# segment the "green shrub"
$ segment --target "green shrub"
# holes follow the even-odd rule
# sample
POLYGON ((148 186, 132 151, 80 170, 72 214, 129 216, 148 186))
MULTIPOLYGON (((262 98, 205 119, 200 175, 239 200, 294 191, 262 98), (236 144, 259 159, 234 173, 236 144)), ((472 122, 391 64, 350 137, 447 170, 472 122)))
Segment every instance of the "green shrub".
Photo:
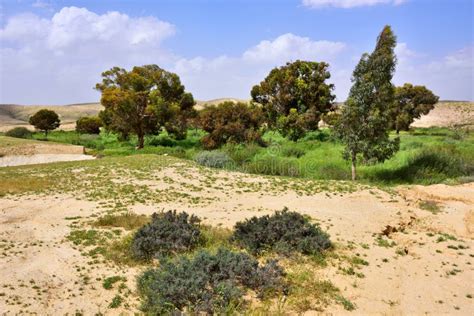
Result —
POLYGON ((215 168, 222 168, 226 167, 231 166, 233 162, 232 160, 226 153, 218 151, 202 151, 195 156, 195 161, 199 164, 203 166, 215 168))
POLYGON ((221 148, 222 150, 227 153, 235 164, 240 166, 252 160, 254 156, 258 154, 263 148, 257 144, 253 143, 247 144, 227 144, 221 148))
POLYGON ((190 215, 184 212, 178 214, 175 210, 162 213, 155 213, 152 215, 151 222, 139 229, 134 236, 131 246, 131 252, 136 259, 143 260, 147 260, 171 254, 190 250, 194 248, 203 241, 200 229, 200 219, 194 215, 190 215))
POLYGON ((5 134, 5 136, 13 137, 18 138, 22 138, 27 139, 32 138, 32 132, 26 128, 24 127, 15 127, 15 128, 8 130, 5 134))
POLYGON ((169 136, 165 135, 160 135, 158 136, 153 137, 148 141, 148 145, 154 146, 173 147, 177 145, 177 141, 170 138, 169 136))
POLYGON ((206 251, 200 251, 192 259, 182 255, 173 261, 164 262, 160 267, 147 270, 138 277, 138 290, 143 299, 142 310, 148 314, 156 315, 161 314, 167 314, 184 310, 194 313, 204 312, 212 314, 230 313, 243 305, 243 296, 247 290, 251 289, 257 293, 259 298, 263 298, 279 292, 286 292, 286 285, 283 278, 284 274, 283 270, 275 261, 271 261, 260 267, 257 260, 244 253, 234 252, 220 247, 214 255, 206 251))
POLYGON ((298 163, 296 160, 288 158, 282 158, 274 156, 269 155, 265 155, 257 158, 253 161, 244 165, 244 170, 249 173, 260 174, 273 175, 284 176, 297 177, 301 175, 298 163))
POLYGON ((289 212, 287 208, 270 216, 257 217, 253 217, 242 222, 238 222, 235 226, 235 230, 232 239, 253 253, 259 254, 268 250, 272 250, 284 254, 289 254, 292 252, 298 252, 311 255, 321 253, 322 251, 331 247, 331 243, 329 239, 329 235, 321 230, 317 225, 311 224, 307 218, 296 212, 289 212))
POLYGON ((99 134, 100 132, 100 128, 103 125, 101 119, 97 116, 87 116, 79 118, 76 122, 76 132, 83 134, 99 134))
POLYGON ((282 155, 286 157, 292 157, 299 158, 305 155, 306 151, 304 149, 297 147, 291 146, 287 146, 282 148, 282 155))

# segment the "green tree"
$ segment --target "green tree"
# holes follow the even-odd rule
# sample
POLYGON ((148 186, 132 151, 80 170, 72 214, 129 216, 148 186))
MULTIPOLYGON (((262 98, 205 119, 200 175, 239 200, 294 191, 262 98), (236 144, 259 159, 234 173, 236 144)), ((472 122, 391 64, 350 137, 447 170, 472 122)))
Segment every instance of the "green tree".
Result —
POLYGON ((48 132, 57 128, 60 126, 60 121, 59 117, 57 113, 51 110, 45 109, 41 109, 29 118, 29 124, 33 125, 36 129, 44 132, 46 138, 48 133, 48 132))
POLYGON ((414 86, 409 83, 405 83, 404 85, 395 89, 395 101, 391 109, 391 126, 398 134, 400 130, 408 130, 413 121, 421 117, 421 115, 426 115, 432 110, 440 98, 424 86, 414 86))
POLYGON ((118 67, 114 67, 102 74, 103 79, 101 83, 96 84, 96 89, 102 93, 101 102, 105 109, 100 115, 107 129, 118 132, 125 138, 132 132, 138 136, 138 149, 143 148, 145 134, 155 134, 164 128, 179 139, 186 135, 186 127, 187 118, 194 113, 194 100, 191 94, 187 93, 176 74, 166 71, 155 65, 146 65, 139 67, 134 67, 130 72, 118 67))
POLYGON ((285 121, 282 117, 291 116, 286 121, 295 121, 295 115, 302 116, 296 120, 300 123, 293 126, 297 129, 290 133, 288 129, 289 124, 279 126, 286 126, 286 129, 280 129, 283 133, 302 136, 301 131, 316 130, 322 115, 334 109, 333 104, 335 97, 332 92, 335 86, 325 82, 331 77, 328 69, 329 65, 324 62, 312 62, 298 60, 292 63, 288 63, 284 66, 278 68, 274 68, 264 80, 259 85, 255 85, 251 91, 252 100, 262 105, 268 125, 279 128, 277 123, 285 121))
POLYGON ((356 180, 356 164, 359 155, 366 162, 380 162, 392 156, 399 149, 399 139, 390 140, 389 136, 390 124, 390 109, 395 101, 394 96, 394 87, 391 82, 396 64, 396 57, 394 51, 396 44, 396 38, 392 31, 390 26, 385 26, 383 30, 378 37, 375 49, 371 54, 363 54, 353 73, 353 82, 348 99, 342 108, 341 116, 335 129, 336 134, 345 145, 344 157, 351 160, 352 168, 352 179, 356 180))
POLYGON ((99 134, 100 132, 100 127, 102 127, 102 123, 101 119, 97 116, 86 116, 79 118, 76 122, 76 132, 86 134, 99 134))

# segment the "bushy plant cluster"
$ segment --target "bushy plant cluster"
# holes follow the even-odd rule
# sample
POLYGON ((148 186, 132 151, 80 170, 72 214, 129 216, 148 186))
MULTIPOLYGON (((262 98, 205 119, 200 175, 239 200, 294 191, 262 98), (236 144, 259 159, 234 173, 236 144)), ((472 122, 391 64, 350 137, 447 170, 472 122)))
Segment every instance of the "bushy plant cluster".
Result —
POLYGON ((203 166, 215 168, 220 168, 229 167, 231 166, 233 162, 232 160, 226 153, 218 151, 202 151, 195 156, 195 161, 199 164, 203 166))
POLYGON ((158 135, 160 136, 155 136, 151 138, 148 142, 148 145, 154 146, 158 146, 169 147, 177 146, 177 141, 166 135, 158 135))
POLYGON ((79 118, 76 122, 76 132, 83 134, 99 134, 100 132, 100 128, 102 127, 102 123, 101 119, 97 116, 86 116, 79 118))
POLYGON ((244 165, 243 168, 246 172, 257 174, 262 174, 278 176, 287 176, 296 177, 301 176, 301 171, 298 163, 295 159, 291 158, 287 158, 269 155, 263 155, 244 165))
POLYGON ((19 138, 27 139, 32 138, 32 133, 31 131, 24 127, 15 127, 15 128, 8 130, 5 134, 5 136, 19 138))
POLYGON ((149 260, 157 257, 190 250, 194 248, 202 242, 202 235, 200 229, 200 219, 194 215, 190 215, 184 212, 178 214, 175 210, 161 213, 154 213, 150 222, 138 230, 134 236, 131 246, 131 250, 134 257, 141 260, 149 260))
POLYGON ((253 253, 257 254, 271 250, 284 254, 289 254, 294 251, 310 255, 321 253, 322 251, 331 247, 331 243, 329 239, 329 235, 321 230, 320 227, 309 222, 308 218, 296 212, 291 212, 285 207, 284 209, 270 216, 257 217, 253 217, 235 225, 235 230, 232 239, 253 253))
POLYGON ((155 315, 186 310, 193 312, 222 313, 234 311, 242 304, 242 296, 247 290, 252 289, 261 297, 267 296, 277 291, 282 292, 286 291, 283 269, 273 260, 263 265, 259 265, 258 261, 247 254, 228 250, 220 247, 215 254, 204 250, 199 252, 192 258, 182 256, 173 261, 164 262, 160 267, 146 271, 138 278, 138 290, 143 299, 142 309, 147 313, 155 315))
POLYGON ((224 102, 216 106, 209 106, 200 111, 198 122, 199 127, 209 133, 201 139, 202 145, 207 149, 215 149, 226 143, 242 143, 261 142, 261 134, 259 130, 263 119, 261 108, 243 103, 236 103, 230 102, 224 102))

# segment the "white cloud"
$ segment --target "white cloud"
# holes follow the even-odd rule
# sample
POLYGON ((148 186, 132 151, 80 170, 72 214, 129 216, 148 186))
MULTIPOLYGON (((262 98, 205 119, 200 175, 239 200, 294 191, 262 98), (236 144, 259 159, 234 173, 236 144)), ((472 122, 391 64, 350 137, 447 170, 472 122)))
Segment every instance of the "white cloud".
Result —
POLYGON ((302 3, 305 6, 316 9, 328 7, 347 8, 359 7, 364 6, 372 6, 381 4, 385 4, 400 5, 408 0, 303 0, 302 3))
POLYGON ((49 2, 40 0, 36 0, 32 5, 32 7, 37 8, 42 8, 44 9, 49 8, 53 5, 49 2))

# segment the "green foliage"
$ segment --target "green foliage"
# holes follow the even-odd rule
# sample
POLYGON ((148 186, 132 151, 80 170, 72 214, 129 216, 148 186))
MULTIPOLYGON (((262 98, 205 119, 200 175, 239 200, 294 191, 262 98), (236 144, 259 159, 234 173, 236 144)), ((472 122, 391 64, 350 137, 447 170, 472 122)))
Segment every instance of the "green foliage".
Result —
POLYGON ((177 141, 171 138, 167 135, 158 135, 160 136, 155 136, 148 140, 147 144, 152 146, 156 146, 171 147, 177 146, 177 141))
POLYGON ((395 92, 395 98, 396 102, 393 102, 390 110, 391 114, 391 128, 396 130, 397 134, 401 130, 408 130, 413 121, 421 117, 421 115, 426 115, 432 110, 439 99, 438 96, 434 95, 432 91, 423 86, 414 86, 406 82, 402 87, 396 87, 395 92))
POLYGON ((274 68, 264 80, 259 85, 255 85, 251 91, 252 100, 264 106, 263 107, 267 122, 271 126, 280 125, 280 129, 294 139, 299 138, 304 131, 317 129, 321 116, 333 110, 333 101, 335 97, 332 93, 334 86, 325 82, 331 77, 328 69, 329 65, 324 62, 312 62, 298 60, 292 63, 288 63, 284 66, 278 68, 274 68), (294 113, 288 117, 293 108, 294 113))
POLYGON ((123 139, 127 139, 130 133, 135 133, 138 138, 138 148, 144 148, 144 135, 149 134, 156 134, 163 128, 180 140, 186 136, 187 120, 194 115, 194 100, 191 94, 185 92, 178 75, 166 71, 155 65, 146 65, 141 67, 134 67, 130 72, 118 67, 114 67, 102 74, 103 79, 101 83, 96 84, 96 89, 102 93, 101 102, 105 109, 99 115, 108 130, 120 133, 123 139))
POLYGON ((225 153, 224 152, 216 151, 202 151, 196 155, 195 160, 197 163, 203 166, 214 168, 218 168, 231 167, 233 163, 232 159, 225 153))
POLYGON ((24 127, 16 127, 9 130, 5 133, 5 136, 19 138, 28 139, 32 138, 32 132, 26 128, 24 127))
POLYGON ((345 145, 344 157, 352 161, 352 179, 355 180, 357 156, 361 155, 365 163, 381 162, 391 157, 399 148, 399 139, 391 140, 389 136, 390 120, 390 108, 394 101, 394 88, 391 82, 395 70, 396 60, 394 50, 396 43, 396 38, 389 26, 385 26, 378 38, 376 47, 372 54, 364 54, 354 71, 352 80, 353 84, 347 101, 342 108, 341 116, 336 127, 336 134, 345 145))
POLYGON ((215 254, 205 251, 201 251, 191 258, 180 256, 176 260, 165 262, 157 268, 146 270, 138 279, 138 290, 143 299, 142 310, 149 315, 166 314, 186 310, 193 313, 204 312, 208 313, 225 314, 240 309, 243 305, 243 296, 247 290, 254 290, 262 298, 286 291, 286 285, 283 278, 284 272, 274 260, 260 266, 258 261, 244 253, 233 252, 224 248, 219 248, 215 254))
POLYGON ((104 279, 102 284, 104 289, 112 289, 113 285, 118 282, 121 281, 126 281, 126 278, 119 276, 111 276, 113 277, 108 277, 104 279))
POLYGON ((239 244, 253 253, 259 254, 266 251, 274 251, 284 254, 289 254, 296 252, 313 255, 318 254, 331 247, 331 243, 329 239, 329 235, 321 230, 318 226, 310 223, 308 218, 296 212, 289 212, 287 207, 270 216, 253 217, 242 222, 238 222, 235 226, 235 231, 232 238, 239 244))
POLYGON ((178 214, 175 210, 162 213, 155 213, 152 215, 151 222, 139 229, 134 236, 131 246, 131 250, 134 257, 140 260, 150 260, 158 257, 191 250, 202 242, 202 237, 200 227, 200 219, 194 215, 190 215, 184 212, 178 214))
POLYGON ((93 224, 94 226, 105 227, 121 227, 127 230, 131 230, 136 229, 148 223, 150 219, 145 215, 139 215, 129 212, 121 214, 108 214, 101 217, 96 220, 93 224))
POLYGON ((29 124, 34 126, 36 129, 44 132, 46 137, 47 137, 48 132, 57 128, 60 126, 60 120, 58 114, 53 111, 45 109, 41 109, 29 118, 29 124))
POLYGON ((243 165, 243 170, 250 173, 271 175, 286 176, 297 177, 301 175, 301 169, 299 164, 294 158, 290 158, 280 157, 272 155, 266 154, 256 158, 252 161, 243 165))
POLYGON ((236 103, 228 101, 221 103, 216 106, 209 106, 200 111, 199 115, 198 124, 203 130, 209 133, 201 139, 202 145, 207 149, 215 149, 227 143, 242 143, 261 142, 261 134, 259 130, 262 123, 262 112, 259 107, 242 103, 236 103))
POLYGON ((96 116, 86 116, 79 118, 76 122, 76 132, 84 134, 99 134, 100 132, 100 127, 102 127, 102 122, 100 118, 96 116))

